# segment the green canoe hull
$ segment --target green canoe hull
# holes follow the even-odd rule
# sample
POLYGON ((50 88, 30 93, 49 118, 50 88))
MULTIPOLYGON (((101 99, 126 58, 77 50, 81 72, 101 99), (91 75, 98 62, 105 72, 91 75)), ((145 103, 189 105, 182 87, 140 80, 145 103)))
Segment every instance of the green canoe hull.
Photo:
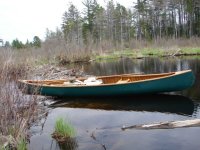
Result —
POLYGON ((27 93, 31 94, 35 93, 47 96, 51 96, 70 97, 80 97, 101 96, 114 96, 125 95, 146 94, 150 94, 166 92, 179 91, 186 89, 190 87, 194 84, 195 79, 193 74, 192 71, 184 71, 186 72, 175 75, 163 78, 150 80, 146 80, 137 82, 133 82, 124 84, 116 84, 89 86, 76 86, 66 87, 44 86, 36 86, 38 85, 27 84, 25 89, 27 93), (37 88, 37 93, 36 91, 37 88))

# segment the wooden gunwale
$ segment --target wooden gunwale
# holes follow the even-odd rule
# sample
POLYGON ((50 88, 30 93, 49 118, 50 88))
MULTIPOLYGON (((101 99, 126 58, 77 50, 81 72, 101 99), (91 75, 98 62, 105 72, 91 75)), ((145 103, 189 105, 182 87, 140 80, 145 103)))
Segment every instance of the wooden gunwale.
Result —
MULTIPOLYGON (((190 70, 185 70, 183 71, 173 72, 157 74, 146 74, 148 75, 140 74, 124 74, 120 75, 102 76, 96 77, 96 79, 100 79, 105 80, 107 78, 128 78, 139 77, 143 78, 146 77, 150 77, 147 79, 140 79, 135 81, 131 81, 126 83, 105 83, 98 85, 64 85, 63 83, 68 81, 70 80, 62 80, 64 79, 58 80, 45 80, 41 81, 25 80, 18 80, 23 83, 38 86, 57 88, 55 87, 64 88, 71 88, 88 87, 106 86, 114 86, 127 84, 131 84, 140 82, 144 82, 156 80, 167 78, 175 76, 186 73, 192 71, 190 70), (51 82, 55 83, 55 84, 47 85, 40 82, 46 82, 53 83, 51 82), (59 83, 61 84, 56 84, 57 83, 59 83), (62 82, 62 85, 61 83, 62 82)), ((88 78, 77 78, 81 80, 87 79, 88 78)))

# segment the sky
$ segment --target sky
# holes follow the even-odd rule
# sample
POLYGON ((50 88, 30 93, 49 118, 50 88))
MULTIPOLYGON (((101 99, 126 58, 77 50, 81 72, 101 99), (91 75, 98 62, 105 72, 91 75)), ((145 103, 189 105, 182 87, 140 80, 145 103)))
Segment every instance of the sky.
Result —
MULTIPOLYGON (((60 28, 61 26, 63 13, 68 10, 69 3, 71 2, 78 8, 80 12, 82 11, 84 7, 82 3, 83 0, 73 0, 75 1, 69 0, 1 0, 0 3, 0 39, 11 42, 16 38, 24 43, 28 40, 33 42, 33 37, 37 35, 40 39, 44 40, 47 27, 50 30, 55 31, 57 27, 60 28)), ((135 0, 114 0, 115 4, 117 2, 116 1, 126 7, 129 8, 133 5, 133 1, 135 0)), ((97 2, 103 6, 107 0, 97 0, 97 2)))

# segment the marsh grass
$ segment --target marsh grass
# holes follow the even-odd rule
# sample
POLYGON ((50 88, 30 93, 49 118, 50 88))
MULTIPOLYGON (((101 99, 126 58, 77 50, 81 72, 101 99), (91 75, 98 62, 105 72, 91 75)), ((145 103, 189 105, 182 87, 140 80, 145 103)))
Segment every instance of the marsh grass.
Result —
POLYGON ((62 118, 58 118, 56 121, 55 126, 55 130, 53 134, 52 133, 52 137, 56 139, 58 142, 62 142, 72 139, 70 138, 74 138, 76 134, 75 128, 73 126, 70 122, 65 120, 62 118))
POLYGON ((0 146, 5 148, 5 149, 9 146, 10 149, 26 149, 26 143, 29 138, 28 131, 32 123, 38 119, 39 113, 39 108, 38 99, 36 95, 28 95, 30 96, 25 95, 18 89, 17 80, 22 78, 26 78, 28 74, 29 70, 29 64, 23 56, 17 55, 15 51, 7 50, 2 52, 0 55, 1 59, 0 60, 1 65, 0 72, 0 119, 1 117, 0 126, 0 138, 4 139, 0 144, 0 146))
POLYGON ((122 49, 121 50, 117 49, 109 51, 105 51, 104 53, 98 54, 95 57, 95 59, 99 60, 108 59, 113 59, 123 57, 136 58, 140 58, 152 56, 159 57, 173 56, 190 55, 200 55, 200 45, 199 38, 192 38, 190 39, 160 39, 153 41, 136 41, 132 40, 128 47, 130 48, 125 48, 125 47, 122 49))
POLYGON ((15 82, 4 78, 3 82, 1 79, 0 94, 0 116, 1 120, 0 125, 0 134, 4 136, 9 136, 12 138, 8 138, 8 140, 4 142, 7 143, 13 147, 11 148, 15 148, 19 145, 17 144, 21 145, 21 137, 24 137, 24 140, 28 140, 29 136, 28 131, 32 123, 36 120, 37 120, 38 113, 37 111, 38 107, 37 98, 36 96, 26 96, 21 93, 18 88, 15 82))
POLYGON ((64 52, 58 55, 56 55, 56 59, 55 59, 57 64, 63 66, 61 65, 65 65, 75 63, 80 63, 89 62, 91 59, 92 57, 93 56, 87 53, 83 53, 80 51, 79 53, 78 51, 73 53, 67 52, 69 53, 64 52))
MULTIPOLYGON (((92 42, 93 40, 91 38, 89 44, 85 45, 83 43, 79 45, 75 43, 66 42, 62 37, 54 37, 56 38, 45 40, 47 41, 43 42, 41 48, 30 48, 19 50, 5 49, 7 50, 1 50, 2 53, 9 53, 6 51, 12 51, 12 58, 14 58, 14 62, 24 62, 32 67, 36 67, 44 64, 63 65, 61 66, 76 63, 81 63, 91 61, 89 60, 111 59, 123 57, 130 57, 134 58, 150 56, 156 56, 160 57, 168 55, 172 55, 178 52, 180 54, 200 54, 200 39, 195 37, 190 39, 158 39, 147 41, 149 40, 140 40, 142 41, 132 39, 131 41, 125 41, 124 45, 117 44, 113 44, 113 42, 108 40, 98 43, 92 42)), ((2 60, 1 55, 0 60, 2 60)))
POLYGON ((182 48, 181 51, 182 53, 187 54, 200 54, 200 47, 184 47, 186 48, 182 48))
POLYGON ((27 150, 27 141, 23 138, 21 138, 18 143, 17 146, 17 150, 27 150))

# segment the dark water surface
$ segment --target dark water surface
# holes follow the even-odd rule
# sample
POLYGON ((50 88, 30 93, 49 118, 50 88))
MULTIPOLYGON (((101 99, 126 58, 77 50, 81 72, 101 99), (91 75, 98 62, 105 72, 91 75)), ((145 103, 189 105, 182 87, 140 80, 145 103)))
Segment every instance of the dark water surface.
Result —
POLYGON ((107 98, 100 98, 82 99, 78 98, 68 99, 62 99, 62 101, 58 101, 53 105, 51 110, 46 119, 42 119, 42 123, 45 120, 44 126, 33 126, 31 129, 33 135, 30 140, 29 149, 36 150, 56 150, 63 149, 76 150, 133 150, 166 150, 195 150, 200 149, 200 127, 194 127, 171 129, 138 130, 132 129, 123 131, 120 127, 131 125, 150 123, 165 121, 183 120, 200 118, 200 57, 187 57, 181 58, 172 57, 164 59, 152 58, 135 60, 133 59, 123 59, 101 62, 94 62, 90 64, 83 65, 84 71, 93 75, 105 75, 127 73, 156 73, 176 71, 187 69, 192 69, 196 77, 196 81, 193 87, 187 90, 180 92, 166 93, 158 95, 139 96, 107 98), (77 132, 77 136, 70 142, 59 145, 56 141, 51 138, 56 120, 59 116, 65 118, 73 124, 77 132))

